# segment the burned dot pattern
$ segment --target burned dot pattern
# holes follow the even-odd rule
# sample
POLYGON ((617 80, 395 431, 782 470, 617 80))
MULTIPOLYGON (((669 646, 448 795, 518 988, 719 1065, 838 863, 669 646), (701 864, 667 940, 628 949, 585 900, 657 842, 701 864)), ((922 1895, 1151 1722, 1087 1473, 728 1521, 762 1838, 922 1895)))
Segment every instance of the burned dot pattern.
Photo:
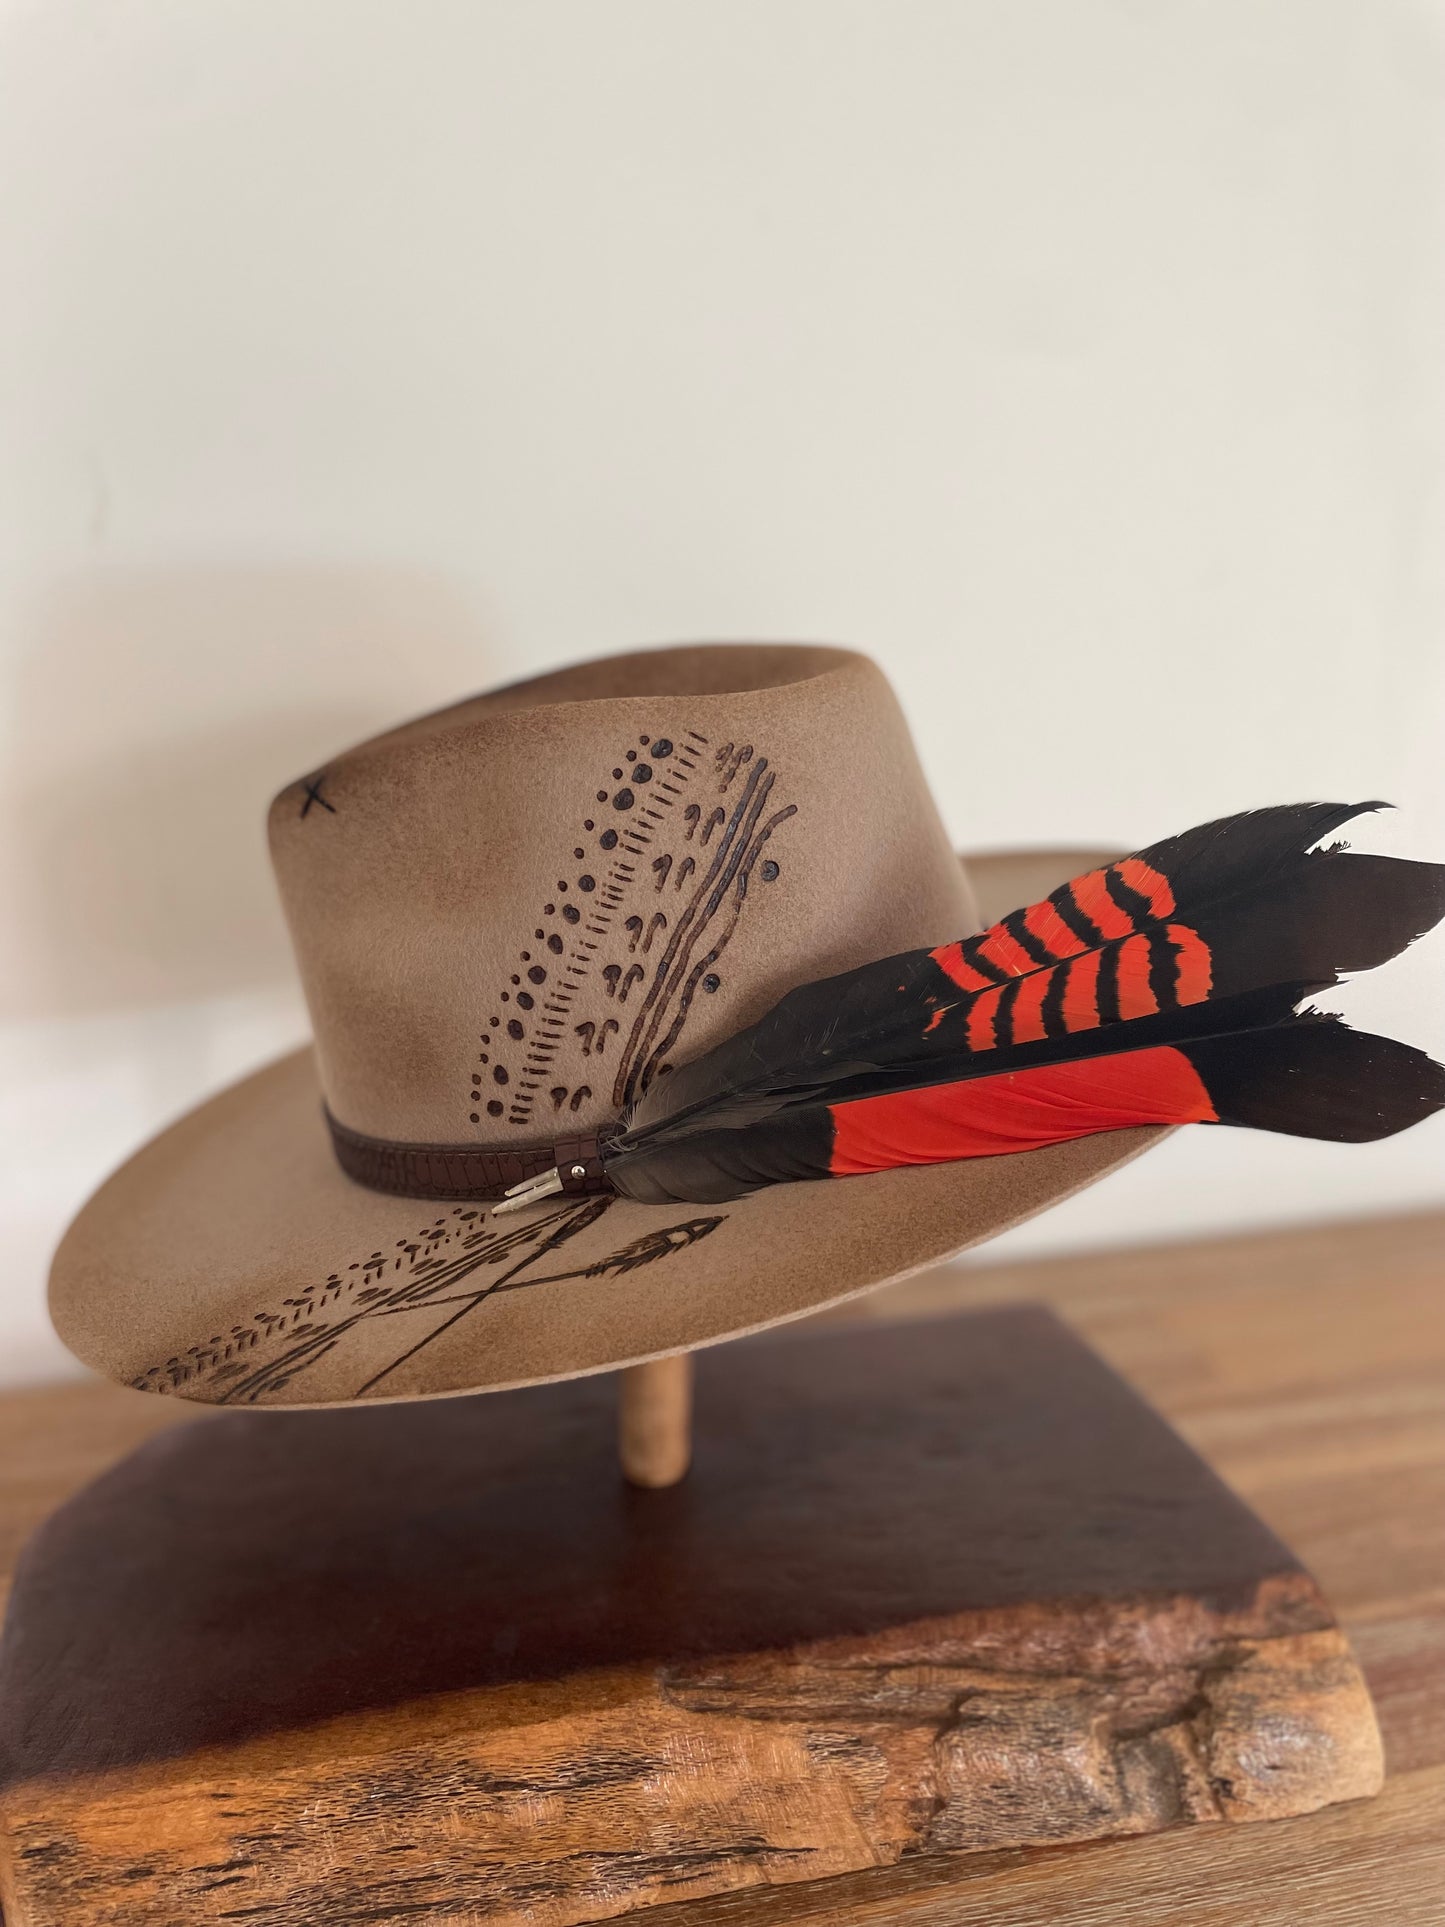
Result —
POLYGON ((794 809, 775 794, 776 774, 750 744, 714 744, 691 729, 678 737, 642 733, 617 748, 608 786, 594 792, 603 820, 578 812, 569 849, 575 869, 557 876, 526 949, 515 952, 515 966, 486 1021, 479 1058, 499 1093, 482 1105, 482 1073, 471 1074, 469 1122, 506 1120, 522 1141, 541 1141, 598 1096, 620 1111, 645 1082, 668 1071, 696 992, 714 996, 723 988, 723 974, 708 967, 732 935, 731 895, 714 887, 722 865, 742 880, 736 901, 746 903, 748 871, 771 883, 780 875, 775 858, 758 859, 763 846, 794 809))

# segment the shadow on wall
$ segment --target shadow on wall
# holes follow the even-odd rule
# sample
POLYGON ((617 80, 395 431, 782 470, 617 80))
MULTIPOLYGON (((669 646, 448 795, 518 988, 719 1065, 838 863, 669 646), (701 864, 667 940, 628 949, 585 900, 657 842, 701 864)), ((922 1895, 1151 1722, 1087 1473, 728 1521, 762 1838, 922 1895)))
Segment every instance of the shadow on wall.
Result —
POLYGON ((272 793, 347 744, 392 722, 474 691, 497 678, 475 614, 459 595, 430 580, 392 571, 216 568, 94 576, 58 592, 40 611, 30 646, 21 650, 12 696, 16 746, 6 778, 12 854, 6 890, 14 954, 4 972, 3 1002, 12 1017, 56 1016, 251 990, 286 980, 293 967, 265 847, 264 816, 272 793))

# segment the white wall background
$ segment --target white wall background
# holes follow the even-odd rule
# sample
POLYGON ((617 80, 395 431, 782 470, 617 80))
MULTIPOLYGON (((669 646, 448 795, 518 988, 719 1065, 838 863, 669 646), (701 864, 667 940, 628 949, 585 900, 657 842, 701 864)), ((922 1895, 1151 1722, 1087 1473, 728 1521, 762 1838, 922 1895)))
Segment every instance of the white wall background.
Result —
MULTIPOLYGON (((686 637, 838 639, 871 648, 895 679, 959 841, 1146 839, 1230 808, 1305 795, 1385 794, 1404 806, 1374 846, 1445 854, 1445 595, 1438 570, 1442 450, 1442 7, 1427 0, 225 0, 0 0, 0 698, 4 715, 1 1377, 65 1369, 41 1311, 47 1250, 80 1197, 143 1133, 304 1033, 260 837, 270 790, 359 733, 480 686, 579 655, 686 637)), ((1443 1119, 1389 1145, 1352 1150, 1197 1131, 1007 1241, 1015 1251, 1445 1200, 1443 1119)), ((1445 1051, 1445 946, 1437 940, 1342 999, 1349 1011, 1445 1051)))

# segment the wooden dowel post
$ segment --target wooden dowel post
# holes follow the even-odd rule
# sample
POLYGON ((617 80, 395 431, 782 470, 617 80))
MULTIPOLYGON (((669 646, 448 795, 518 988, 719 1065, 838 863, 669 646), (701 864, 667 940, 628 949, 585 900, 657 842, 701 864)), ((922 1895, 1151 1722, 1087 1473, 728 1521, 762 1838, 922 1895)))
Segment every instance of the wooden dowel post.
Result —
POLYGON ((693 1364, 687 1353, 626 1368, 619 1373, 619 1414, 618 1445, 622 1471, 630 1484, 645 1488, 664 1488, 680 1482, 690 1465, 693 1364))

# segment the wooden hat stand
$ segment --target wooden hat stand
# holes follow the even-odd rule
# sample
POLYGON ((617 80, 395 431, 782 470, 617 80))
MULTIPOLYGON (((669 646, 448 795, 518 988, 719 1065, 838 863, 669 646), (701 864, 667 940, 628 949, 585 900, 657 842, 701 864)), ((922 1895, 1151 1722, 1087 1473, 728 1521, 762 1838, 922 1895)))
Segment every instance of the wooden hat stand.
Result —
POLYGON ((159 1435, 62 1508, 34 1538, 17 1577, 0 1654, 0 1884, 8 1927, 202 1927, 414 1927, 423 1922, 570 1927, 670 1903, 713 1919, 708 1897, 930 1856, 1289 1815, 1377 1790, 1382 1766, 1372 1707, 1346 1643, 1310 1576, 1176 1435, 1050 1313, 1025 1307, 911 1323, 805 1328, 700 1354, 689 1475, 689 1362, 640 1367, 622 1377, 620 1479, 611 1445, 617 1387, 599 1378, 486 1397, 320 1412, 225 1411, 159 1435))

